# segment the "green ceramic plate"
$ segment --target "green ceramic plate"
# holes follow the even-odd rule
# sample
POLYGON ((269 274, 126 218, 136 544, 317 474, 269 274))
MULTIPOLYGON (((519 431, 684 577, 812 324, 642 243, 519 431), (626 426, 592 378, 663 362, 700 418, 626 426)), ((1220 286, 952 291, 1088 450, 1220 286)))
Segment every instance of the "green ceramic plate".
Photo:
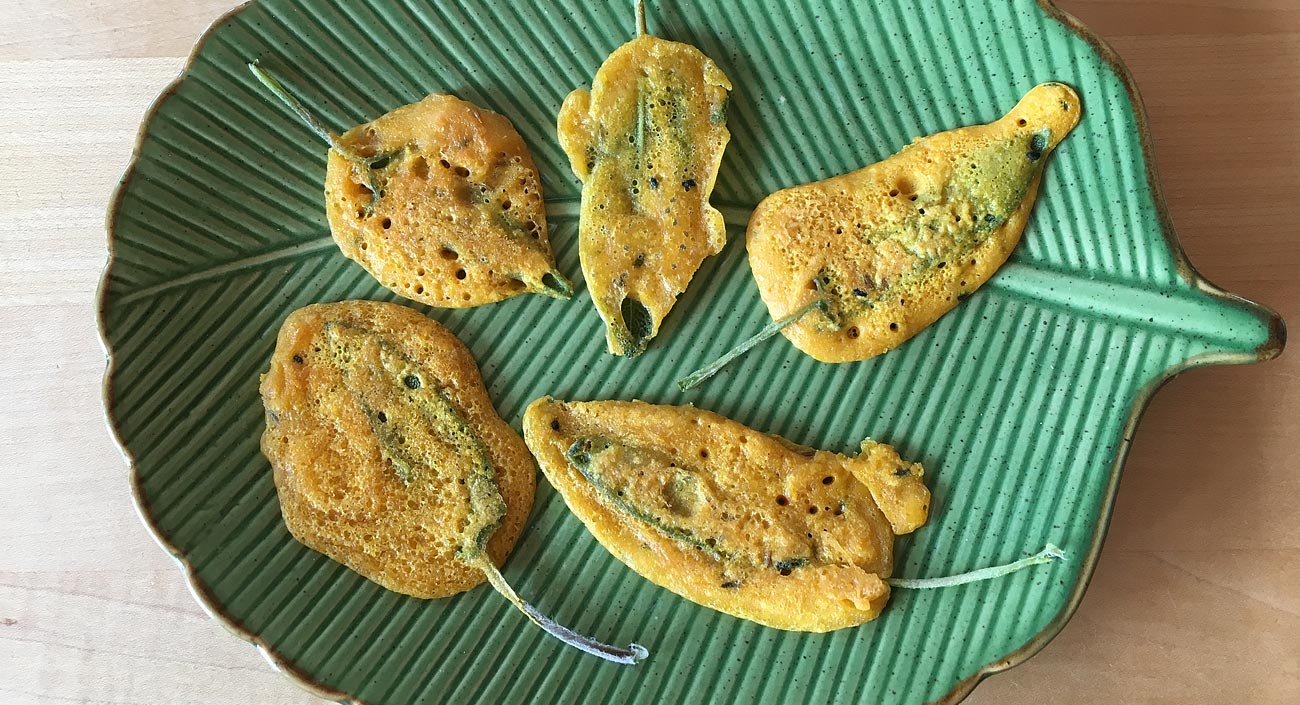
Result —
POLYGON ((243 65, 251 58, 276 71, 338 131, 432 92, 452 92, 510 117, 530 145, 542 174, 559 266, 577 281, 577 185, 557 144, 553 120, 567 91, 588 83, 604 57, 634 31, 630 1, 260 0, 222 18, 201 41, 185 73, 153 107, 110 213, 112 260, 102 285, 101 326, 112 360, 106 386, 108 414, 133 465, 132 482, 144 520, 179 561, 207 609, 302 684, 329 697, 374 703, 794 702, 907 703, 960 699, 982 676, 1024 660, 1058 632, 1079 603, 1099 551, 1130 436, 1151 393, 1173 374, 1198 365, 1253 362, 1279 353, 1284 331, 1276 314, 1218 290, 1195 273, 1177 245, 1150 163, 1146 123, 1131 79, 1110 50, 1060 10, 1031 2, 805 0, 726 3, 651 0, 650 31, 699 46, 734 82, 728 148, 714 198, 731 226, 728 248, 706 263, 647 354, 632 361, 607 355, 600 322, 583 289, 571 303, 530 296, 468 311, 428 311, 472 348, 498 411, 516 427, 526 403, 546 393, 567 399, 631 398, 697 405, 815 447, 851 452, 865 435, 887 440, 926 465, 934 497, 931 523, 898 543, 900 575, 939 575, 1017 559, 1051 542, 1066 548, 1069 560, 995 581, 939 591, 898 591, 880 620, 823 636, 780 632, 700 608, 644 580, 607 555, 543 482, 530 522, 504 571, 519 591, 562 622, 612 641, 645 643, 653 656, 638 668, 611 665, 566 649, 537 630, 486 586, 450 599, 423 602, 386 591, 292 540, 282 524, 269 468, 257 449, 263 418, 256 387, 284 316, 305 304, 351 298, 395 299, 335 249, 323 215, 324 147, 256 84, 243 65), (672 381, 760 328, 768 320, 746 262, 742 235, 749 209, 768 192, 877 162, 918 135, 998 117, 1030 87, 1046 79, 1068 82, 1082 94, 1084 119, 1049 163, 1038 206, 1011 263, 963 305, 899 349, 864 363, 824 366, 777 337, 687 396, 672 381))

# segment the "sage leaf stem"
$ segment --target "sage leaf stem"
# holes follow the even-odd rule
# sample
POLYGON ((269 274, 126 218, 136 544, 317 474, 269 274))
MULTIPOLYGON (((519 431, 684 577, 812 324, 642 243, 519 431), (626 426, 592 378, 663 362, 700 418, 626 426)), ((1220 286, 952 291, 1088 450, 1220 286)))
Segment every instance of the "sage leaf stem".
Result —
POLYGON ((743 341, 714 361, 677 381, 678 388, 684 392, 693 388, 712 376, 732 361, 763 341, 768 339, 814 310, 824 310, 826 306, 826 299, 819 299, 802 307, 788 316, 769 324, 756 334, 743 341))
POLYGON ((475 562, 476 566, 485 573, 490 584, 539 627, 564 643, 591 655, 616 663, 627 665, 635 665, 649 655, 649 651, 639 644, 631 643, 626 649, 609 645, 578 633, 552 620, 521 598, 506 581, 485 552, 475 562))
POLYGON ((932 578, 891 578, 887 581, 892 587, 907 589, 931 589, 948 587, 992 579, 1013 573, 1032 566, 1065 559, 1065 553, 1058 547, 1049 543, 1039 553, 1008 564, 983 568, 956 575, 932 578))

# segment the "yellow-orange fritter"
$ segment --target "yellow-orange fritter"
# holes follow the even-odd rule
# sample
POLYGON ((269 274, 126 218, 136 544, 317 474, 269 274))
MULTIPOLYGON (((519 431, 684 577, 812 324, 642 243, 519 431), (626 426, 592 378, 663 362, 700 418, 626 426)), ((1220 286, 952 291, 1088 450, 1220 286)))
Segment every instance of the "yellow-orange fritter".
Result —
POLYGON ((896 347, 943 315, 992 276, 1017 245, 1035 199, 1047 157, 1078 123, 1081 105, 1073 89, 1055 82, 1034 87, 1005 117, 988 124, 951 130, 919 139, 887 159, 851 173, 778 191, 762 201, 751 216, 747 236, 750 264, 763 299, 773 319, 781 320, 819 301, 820 306, 782 331, 800 350, 823 362, 864 360, 896 347))
POLYGON ((865 440, 857 458, 805 448, 695 407, 657 406, 637 401, 560 402, 547 397, 533 402, 524 415, 524 437, 544 473, 574 513, 606 549, 644 577, 694 602, 775 628, 819 632, 857 625, 876 617, 889 597, 895 535, 911 532, 926 521, 929 502, 921 465, 902 460, 891 446, 865 440))
POLYGON ((721 250, 727 239, 722 214, 708 204, 729 134, 725 124, 730 82, 715 63, 693 46, 643 34, 615 50, 599 68, 590 90, 576 89, 563 102, 558 121, 559 140, 583 186, 580 216, 580 255, 583 273, 596 308, 605 324, 610 353, 632 357, 642 353, 705 259, 721 250))
POLYGON ((261 448, 271 463, 285 523, 293 537, 389 589, 423 598, 442 597, 466 590, 484 581, 484 572, 463 554, 486 542, 489 557, 499 565, 517 541, 533 501, 534 463, 520 437, 496 415, 470 352, 445 327, 409 308, 382 302, 350 301, 308 306, 291 314, 281 328, 270 367, 260 383, 267 421, 261 448))
POLYGON ((384 286, 409 299, 437 307, 458 308, 489 304, 527 291, 567 299, 573 294, 569 281, 556 269, 550 245, 539 175, 523 139, 506 117, 451 96, 435 94, 350 130, 336 139, 340 149, 330 149, 325 188, 328 221, 334 238, 344 255, 360 264, 384 286))

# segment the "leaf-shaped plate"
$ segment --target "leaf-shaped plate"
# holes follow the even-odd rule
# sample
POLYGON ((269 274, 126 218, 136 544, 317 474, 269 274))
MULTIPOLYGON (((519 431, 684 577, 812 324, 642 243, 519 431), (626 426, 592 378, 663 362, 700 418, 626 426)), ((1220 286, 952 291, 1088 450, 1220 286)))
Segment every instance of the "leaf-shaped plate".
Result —
POLYGON ((200 42, 185 73, 155 104, 110 213, 112 259, 102 286, 101 327, 112 358, 105 390, 109 415, 133 467, 131 479, 144 520, 183 567, 205 607, 304 685, 330 697, 378 704, 424 702, 955 702, 985 674, 1019 663, 1058 632, 1080 601, 1101 544, 1129 439, 1151 393, 1171 375, 1197 365, 1251 362, 1280 352, 1284 328, 1275 313, 1222 292, 1197 275, 1177 246, 1151 167, 1145 120, 1131 79, 1109 48, 1051 5, 1031 2, 768 0, 741 3, 651 2, 651 32, 698 45, 735 84, 729 122, 733 134, 714 198, 731 224, 728 248, 707 262, 648 352, 636 360, 606 354, 601 324, 584 291, 568 304, 530 295, 467 311, 429 311, 473 349, 499 412, 515 426, 526 403, 545 393, 568 399, 639 398, 660 403, 690 402, 811 446, 851 452, 866 434, 888 441, 927 466, 934 499, 931 523, 898 543, 900 575, 936 576, 1019 558, 1051 541, 1068 551, 1069 561, 986 583, 935 591, 898 591, 879 621, 822 636, 774 631, 695 606, 639 578, 600 548, 545 485, 505 573, 521 593, 566 624, 614 641, 638 640, 653 656, 636 669, 606 664, 549 640, 485 586, 447 600, 419 601, 386 591, 292 540, 281 522, 271 474, 257 447, 263 419, 256 386, 286 313, 308 303, 349 298, 395 298, 334 248, 323 217, 324 148, 256 84, 243 65, 253 58, 282 75, 329 125, 340 130, 432 92, 450 92, 511 117, 541 168, 560 269, 577 278, 577 189, 555 138, 554 119, 565 93, 588 82, 605 56, 632 33, 631 2, 471 0, 259 0, 225 16, 200 42), (1013 260, 967 302, 901 348, 863 364, 821 365, 775 338, 688 396, 672 381, 760 328, 768 319, 746 263, 742 234, 750 207, 772 190, 844 172, 887 156, 916 135, 996 118, 1030 87, 1046 79, 1069 82, 1083 97, 1084 119, 1048 165, 1039 203, 1013 260))

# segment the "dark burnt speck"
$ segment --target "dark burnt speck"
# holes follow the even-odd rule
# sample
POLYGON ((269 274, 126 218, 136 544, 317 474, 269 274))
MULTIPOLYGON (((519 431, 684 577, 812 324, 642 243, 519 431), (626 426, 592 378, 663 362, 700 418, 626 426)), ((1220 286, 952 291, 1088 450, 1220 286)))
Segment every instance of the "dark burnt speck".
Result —
POLYGON ((1031 141, 1030 148, 1030 153, 1037 152, 1041 157, 1041 152, 1047 148, 1049 139, 1046 131, 1040 131, 1034 135, 1031 141))

